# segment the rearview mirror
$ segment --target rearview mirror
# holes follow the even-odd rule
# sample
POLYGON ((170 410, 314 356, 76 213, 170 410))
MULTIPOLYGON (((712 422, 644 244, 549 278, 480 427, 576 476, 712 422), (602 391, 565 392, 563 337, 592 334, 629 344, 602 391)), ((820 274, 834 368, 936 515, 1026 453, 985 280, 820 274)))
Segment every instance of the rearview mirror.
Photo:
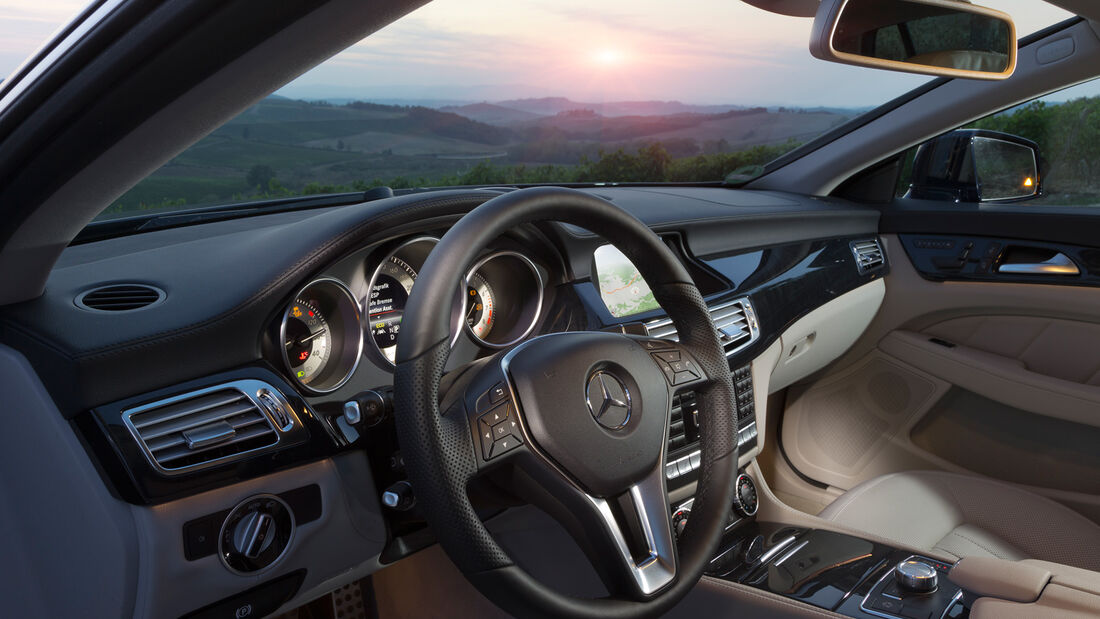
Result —
POLYGON ((1017 49, 1015 26, 1006 13, 955 0, 822 0, 814 22, 810 50, 815 57, 829 61, 889 70, 952 77, 993 80, 1004 79, 1012 75, 1015 69, 1017 49))
POLYGON ((1011 202, 1032 199, 1041 195, 1040 159, 1038 145, 1021 137, 995 131, 968 129, 953 131, 928 141, 921 145, 914 156, 910 187, 905 197, 920 199, 970 203, 979 202, 1011 202))

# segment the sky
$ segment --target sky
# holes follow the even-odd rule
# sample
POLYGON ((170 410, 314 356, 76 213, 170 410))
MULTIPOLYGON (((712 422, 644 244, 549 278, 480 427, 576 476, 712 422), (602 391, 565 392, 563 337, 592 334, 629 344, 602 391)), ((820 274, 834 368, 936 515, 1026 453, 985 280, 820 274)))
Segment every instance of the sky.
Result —
MULTIPOLYGON (((702 104, 873 107, 926 81, 926 77, 850 67, 813 59, 807 50, 812 19, 775 15, 734 0, 475 0, 435 0, 315 68, 278 91, 283 96, 308 99, 347 98, 383 100, 494 101, 516 98, 563 96, 583 102, 669 100, 702 104)), ((8 74, 86 3, 64 0, 0 1, 0 74, 8 74)), ((1069 17, 1068 13, 1038 0, 979 0, 983 4, 1012 14, 1020 36, 1069 17)))

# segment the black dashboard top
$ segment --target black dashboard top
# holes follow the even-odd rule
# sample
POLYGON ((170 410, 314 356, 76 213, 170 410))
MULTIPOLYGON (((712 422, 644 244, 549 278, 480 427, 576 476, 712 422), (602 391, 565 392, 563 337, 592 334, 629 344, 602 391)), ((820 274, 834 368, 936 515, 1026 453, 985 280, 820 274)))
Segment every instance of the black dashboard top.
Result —
MULTIPOLYGON (((354 252, 429 230, 443 231, 465 213, 499 192, 491 190, 451 190, 413 194, 351 206, 256 216, 126 236, 67 248, 55 268, 42 297, 0 311, 0 339, 22 351, 39 372, 67 417, 92 407, 264 359, 263 333, 296 290, 354 252), (77 306, 73 299, 91 287, 120 282, 148 283, 166 292, 164 301, 138 311, 118 313, 92 312, 77 306)), ((693 187, 599 187, 587 190, 635 214, 657 232, 678 232, 694 256, 728 253, 814 239, 876 233, 879 211, 836 200, 780 193, 693 187)), ((525 232, 525 242, 537 244, 552 284, 588 279, 593 249, 602 242, 584 231, 561 225, 549 225, 525 232)))

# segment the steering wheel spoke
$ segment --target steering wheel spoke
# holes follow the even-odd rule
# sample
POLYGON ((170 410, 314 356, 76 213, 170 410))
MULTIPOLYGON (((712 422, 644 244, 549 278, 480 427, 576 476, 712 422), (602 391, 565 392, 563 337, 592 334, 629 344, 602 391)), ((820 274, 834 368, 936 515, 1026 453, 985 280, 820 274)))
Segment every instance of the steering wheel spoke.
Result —
POLYGON ((642 600, 651 597, 673 582, 677 574, 677 559, 669 505, 664 481, 663 462, 661 467, 618 497, 600 498, 585 494, 585 498, 591 506, 591 516, 601 528, 613 548, 616 561, 605 562, 605 568, 621 574, 607 586, 626 590, 621 592, 642 600))

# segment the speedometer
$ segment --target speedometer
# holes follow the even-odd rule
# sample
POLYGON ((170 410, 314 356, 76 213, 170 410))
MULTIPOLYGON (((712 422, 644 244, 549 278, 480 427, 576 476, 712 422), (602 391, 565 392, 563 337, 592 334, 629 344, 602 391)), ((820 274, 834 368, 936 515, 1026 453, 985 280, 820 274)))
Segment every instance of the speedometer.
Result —
POLYGON ((368 310, 369 329, 375 343, 384 356, 392 363, 395 359, 396 345, 405 306, 417 275, 416 271, 407 263, 397 256, 390 256, 378 269, 369 293, 368 310))

